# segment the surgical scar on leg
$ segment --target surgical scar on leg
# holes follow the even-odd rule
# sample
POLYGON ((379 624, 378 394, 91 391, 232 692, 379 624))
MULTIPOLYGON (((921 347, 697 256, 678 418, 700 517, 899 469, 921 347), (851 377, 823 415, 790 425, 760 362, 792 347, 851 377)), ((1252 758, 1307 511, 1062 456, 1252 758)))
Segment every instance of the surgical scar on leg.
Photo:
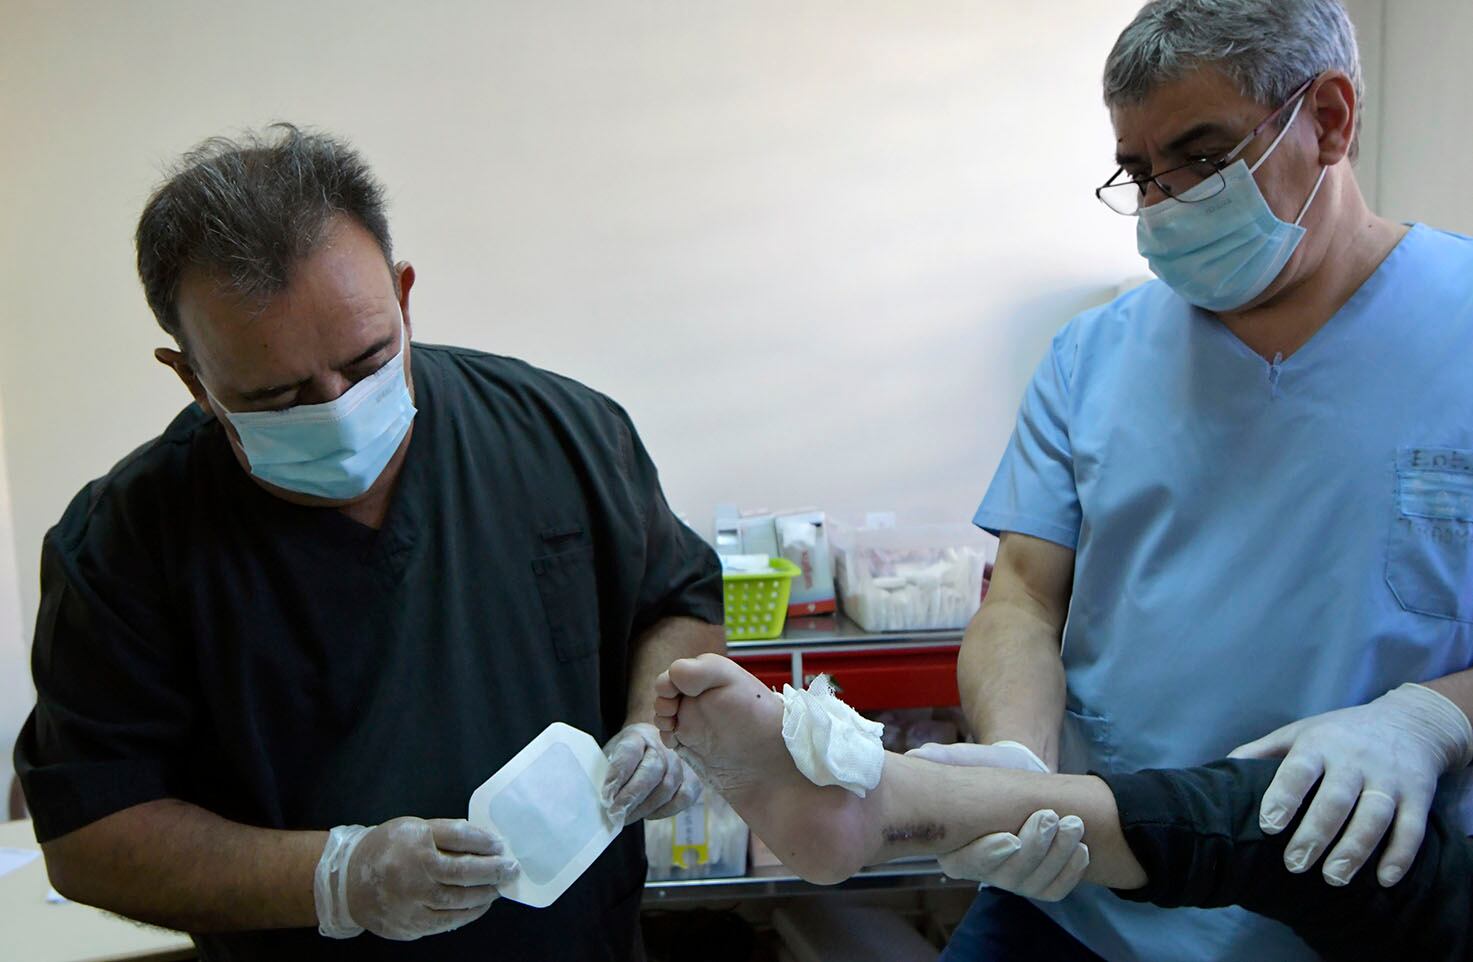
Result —
POLYGON ((886 844, 897 844, 911 842, 938 842, 946 837, 946 827, 937 823, 911 823, 907 824, 886 826, 883 830, 883 839, 886 844))

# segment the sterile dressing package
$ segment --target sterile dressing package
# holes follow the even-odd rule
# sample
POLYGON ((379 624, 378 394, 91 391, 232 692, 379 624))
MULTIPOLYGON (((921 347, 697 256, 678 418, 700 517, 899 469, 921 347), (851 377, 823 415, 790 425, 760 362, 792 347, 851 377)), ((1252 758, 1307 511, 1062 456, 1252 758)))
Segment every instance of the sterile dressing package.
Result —
POLYGON ((608 761, 597 742, 589 734, 560 722, 553 722, 470 796, 468 821, 499 836, 522 869, 515 880, 499 889, 504 897, 537 908, 549 906, 585 872, 624 827, 610 819, 599 793, 608 770, 608 761))

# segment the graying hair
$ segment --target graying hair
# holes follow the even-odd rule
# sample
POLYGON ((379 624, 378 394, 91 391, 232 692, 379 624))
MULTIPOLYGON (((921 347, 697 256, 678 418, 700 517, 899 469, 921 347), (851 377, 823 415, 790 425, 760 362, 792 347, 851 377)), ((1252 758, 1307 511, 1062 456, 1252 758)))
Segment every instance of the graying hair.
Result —
POLYGON ((287 287, 293 266, 313 250, 333 215, 344 214, 359 222, 374 237, 392 271, 392 248, 386 216, 383 189, 359 155, 346 142, 281 122, 268 127, 269 134, 247 133, 237 140, 213 137, 186 153, 146 203, 136 230, 137 268, 149 306, 162 328, 184 346, 177 308, 178 284, 186 268, 200 268, 220 277, 234 293, 261 301, 287 287))
POLYGON ((1358 104, 1355 133, 1350 154, 1353 161, 1357 154, 1364 90, 1363 78, 1354 26, 1340 0, 1151 0, 1119 36, 1107 60, 1104 75, 1104 97, 1107 107, 1139 105, 1161 84, 1177 79, 1196 67, 1209 66, 1219 69, 1234 81, 1240 92, 1268 108, 1278 107, 1306 80, 1332 68, 1345 72, 1353 84, 1358 104))

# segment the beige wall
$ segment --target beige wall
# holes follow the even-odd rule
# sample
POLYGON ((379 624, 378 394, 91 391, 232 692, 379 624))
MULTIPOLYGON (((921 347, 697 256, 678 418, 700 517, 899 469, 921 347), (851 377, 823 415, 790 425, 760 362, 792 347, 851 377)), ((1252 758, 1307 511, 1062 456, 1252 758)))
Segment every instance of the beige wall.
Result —
MULTIPOLYGON (((0 806, 7 797, 12 770, 10 747, 35 693, 28 674, 29 633, 23 629, 17 565, 5 453, 4 410, 0 405, 0 806)), ((0 820, 5 819, 4 808, 0 807, 0 820)))
POLYGON ((1381 132, 1381 213, 1402 221, 1418 221, 1467 234, 1473 234, 1473 191, 1467 183, 1468 158, 1473 155, 1473 101, 1469 85, 1469 64, 1473 59, 1473 3, 1468 0, 1384 0, 1384 116, 1381 132))
POLYGON ((10 416, 7 438, 24 613, 34 610, 39 539, 79 486, 158 431, 187 398, 149 351, 165 341, 149 317, 132 273, 130 230, 161 163, 206 135, 281 118, 320 125, 356 140, 389 187, 398 250, 417 264, 416 337, 518 354, 602 388, 628 405, 661 468, 673 503, 703 527, 718 500, 776 507, 812 502, 845 512, 884 507, 932 517, 968 518, 1004 446, 1026 378, 1059 324, 1141 268, 1130 220, 1107 212, 1090 193, 1109 174, 1112 137, 1097 90, 1102 59, 1136 0, 1073 0, 1053 4, 1046 26, 1032 0, 929 4, 828 0, 719 3, 467 2, 0 2, 0 119, 8 139, 0 190, 0 395, 10 416))
MULTIPOLYGON (((1133 222, 1106 212, 1089 193, 1110 170, 1111 134, 1096 91, 1103 57, 1138 0, 1055 0, 1045 22, 1034 0, 909 4, 863 0, 600 3, 565 0, 436 3, 136 0, 128 3, 0 1, 0 290, 0 410, 0 746, 29 696, 22 654, 34 615, 39 539, 78 488, 160 429, 186 395, 148 355, 164 339, 147 313, 132 272, 131 227, 163 163, 204 136, 279 118, 318 124, 356 140, 389 187, 398 250, 417 264, 416 336, 520 355, 603 388, 629 406, 663 472, 671 501, 704 528, 714 503, 820 504, 845 513, 885 507, 934 518, 967 518, 1002 452, 1025 381, 1056 327, 1144 266, 1134 254, 1133 222), (7 464, 14 550, 3 499, 7 464)), ((1473 194, 1454 182, 1473 145, 1461 70, 1473 35, 1473 6, 1462 0, 1349 0, 1363 40, 1370 90, 1360 173, 1369 198, 1389 215, 1473 230, 1473 194)))

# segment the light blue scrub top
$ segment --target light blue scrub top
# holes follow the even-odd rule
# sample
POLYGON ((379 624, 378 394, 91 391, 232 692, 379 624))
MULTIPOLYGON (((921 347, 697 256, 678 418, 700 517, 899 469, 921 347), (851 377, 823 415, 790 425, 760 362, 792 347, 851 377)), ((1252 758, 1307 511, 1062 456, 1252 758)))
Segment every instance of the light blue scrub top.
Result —
MULTIPOLYGON (((1020 532, 1076 549, 1074 588, 1062 649, 1068 689, 1060 768, 1109 772, 1202 764, 1293 720, 1370 700, 1401 683, 1435 678, 1473 666, 1473 239, 1415 225, 1371 277, 1307 344, 1277 365, 1258 357, 1211 315, 1191 306, 1156 281, 1073 319, 1057 336, 1027 391, 1012 440, 974 521, 987 530, 1020 532)), ((1316 958, 1285 926, 1237 909, 1169 911, 1118 899, 1102 887, 1084 884, 1066 901, 1038 906, 1107 960, 1293 960, 1316 958)), ((1463 810, 1472 796, 1464 773, 1443 778, 1440 806, 1463 810)))

